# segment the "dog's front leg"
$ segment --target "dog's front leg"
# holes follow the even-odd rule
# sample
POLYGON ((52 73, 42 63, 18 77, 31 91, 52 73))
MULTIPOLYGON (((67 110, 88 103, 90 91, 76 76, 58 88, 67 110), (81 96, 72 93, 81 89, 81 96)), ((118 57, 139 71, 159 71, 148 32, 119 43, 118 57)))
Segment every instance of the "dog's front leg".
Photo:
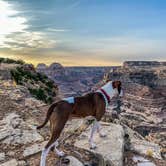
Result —
POLYGON ((59 151, 57 148, 59 144, 58 141, 58 139, 54 147, 55 153, 60 157, 62 157, 66 154, 62 151, 59 151))
POLYGON ((97 132, 98 132, 100 137, 106 137, 106 134, 105 133, 101 131, 101 124, 97 121, 96 120, 97 126, 97 132))
POLYGON ((96 147, 96 145, 93 140, 93 137, 98 127, 97 122, 96 120, 95 120, 92 125, 91 131, 90 134, 89 142, 90 146, 91 149, 95 149, 96 147))

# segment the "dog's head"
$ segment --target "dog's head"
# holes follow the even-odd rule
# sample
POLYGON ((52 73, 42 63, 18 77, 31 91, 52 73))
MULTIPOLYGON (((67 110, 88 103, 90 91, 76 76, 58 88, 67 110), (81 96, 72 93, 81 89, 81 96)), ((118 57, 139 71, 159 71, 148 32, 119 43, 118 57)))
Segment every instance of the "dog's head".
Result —
POLYGON ((121 81, 113 81, 112 84, 112 86, 115 91, 115 93, 118 93, 116 94, 122 97, 123 95, 122 85, 121 81))

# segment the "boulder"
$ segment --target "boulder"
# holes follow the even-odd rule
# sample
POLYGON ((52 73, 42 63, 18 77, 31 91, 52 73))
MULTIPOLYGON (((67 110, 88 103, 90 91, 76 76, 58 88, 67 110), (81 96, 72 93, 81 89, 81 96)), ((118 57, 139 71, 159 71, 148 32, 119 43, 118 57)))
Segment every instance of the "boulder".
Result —
POLYGON ((96 143, 97 147, 95 150, 91 150, 89 147, 88 139, 90 134, 90 127, 85 130, 76 141, 75 144, 76 147, 87 150, 95 154, 99 157, 100 163, 101 166, 110 165, 118 166, 122 166, 123 165, 123 161, 124 143, 124 131, 122 126, 117 124, 109 123, 101 123, 102 127, 102 129, 107 135, 106 137, 102 138, 96 133, 94 136, 94 142, 96 143))
POLYGON ((82 163, 76 158, 72 156, 67 156, 66 158, 70 160, 70 164, 69 162, 68 166, 84 166, 83 163, 82 163))
POLYGON ((152 142, 149 142, 145 140, 135 139, 131 139, 130 144, 131 142, 131 150, 136 152, 140 154, 143 154, 147 156, 155 158, 162 159, 161 157, 160 150, 160 146, 152 142))
POLYGON ((161 159, 161 155, 160 152, 161 150, 159 145, 152 142, 149 142, 144 139, 144 137, 143 137, 138 133, 129 128, 130 127, 125 126, 125 132, 128 134, 130 143, 129 144, 129 150, 136 152, 136 153, 152 157, 156 158, 161 159))
POLYGON ((12 159, 6 162, 1 164, 1 166, 18 166, 18 163, 16 159, 12 159))

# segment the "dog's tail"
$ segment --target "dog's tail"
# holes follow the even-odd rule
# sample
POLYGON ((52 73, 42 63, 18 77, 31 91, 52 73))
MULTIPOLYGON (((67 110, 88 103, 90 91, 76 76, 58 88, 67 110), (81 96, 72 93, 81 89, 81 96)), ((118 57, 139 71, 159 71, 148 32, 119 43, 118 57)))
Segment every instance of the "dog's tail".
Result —
POLYGON ((55 103, 51 105, 47 112, 47 114, 45 120, 42 125, 36 127, 38 128, 35 129, 40 129, 44 127, 47 123, 48 122, 51 115, 53 111, 57 104, 58 103, 55 103))

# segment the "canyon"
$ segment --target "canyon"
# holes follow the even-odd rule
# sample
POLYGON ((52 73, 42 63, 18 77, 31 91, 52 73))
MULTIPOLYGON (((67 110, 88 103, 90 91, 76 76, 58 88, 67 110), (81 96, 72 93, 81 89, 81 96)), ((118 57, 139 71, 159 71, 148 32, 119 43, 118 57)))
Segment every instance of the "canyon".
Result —
POLYGON ((166 66, 165 62, 128 61, 124 62, 123 66, 105 67, 64 67, 57 63, 52 63, 49 67, 43 64, 38 65, 36 69, 31 65, 27 64, 7 63, 0 63, 0 142, 0 165, 5 166, 9 165, 16 166, 34 166, 39 165, 41 151, 48 140, 49 136, 49 124, 40 131, 36 131, 36 126, 44 121, 45 115, 50 104, 51 100, 43 100, 43 97, 39 99, 39 94, 47 98, 52 97, 53 102, 69 96, 79 96, 89 92, 94 91, 104 84, 107 79, 121 81, 124 93, 123 97, 114 98, 111 102, 101 122, 102 129, 107 135, 104 139, 95 134, 95 140, 98 146, 96 150, 89 149, 88 143, 88 139, 91 123, 91 119, 74 119, 68 122, 65 127, 63 132, 60 137, 60 149, 64 150, 66 154, 65 158, 59 158, 51 151, 47 158, 47 165, 79 166, 138 166, 142 165, 159 166, 164 166, 166 157, 166 116, 165 112, 166 108, 166 66), (42 89, 42 93, 34 92, 29 89, 42 89), (11 71, 16 71, 14 76, 11 71), (71 161, 68 163, 63 161, 71 161))

